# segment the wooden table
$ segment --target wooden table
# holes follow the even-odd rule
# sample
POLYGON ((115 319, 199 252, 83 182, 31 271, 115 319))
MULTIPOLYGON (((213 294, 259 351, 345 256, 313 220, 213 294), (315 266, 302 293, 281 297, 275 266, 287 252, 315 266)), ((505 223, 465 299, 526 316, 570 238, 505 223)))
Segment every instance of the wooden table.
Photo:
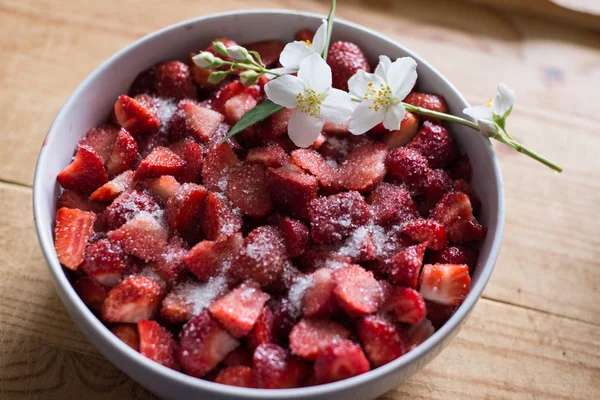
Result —
MULTIPOLYGON (((341 0, 338 16, 375 28, 410 47, 433 63, 476 105, 490 97, 501 79, 517 90, 517 105, 510 119, 511 132, 523 142, 562 164, 566 171, 560 176, 504 147, 497 147, 506 188, 507 222, 502 250, 494 275, 466 325, 450 346, 429 366, 383 399, 485 399, 600 398, 600 235, 598 209, 600 202, 600 37, 600 20, 588 15, 576 20, 571 12, 562 12, 540 0, 535 7, 523 7, 523 1, 509 1, 512 12, 483 0, 466 3, 445 1, 341 0)), ((72 323, 54 291, 34 231, 31 207, 31 186, 37 153, 50 123, 71 92, 101 62, 122 47, 159 28, 198 15, 250 7, 295 8, 326 13, 327 1, 262 0, 258 1, 224 0, 217 3, 185 0, 107 0, 103 1, 1 0, 0 5, 0 112, 2 124, 0 166, 0 398, 115 398, 153 398, 103 357, 72 323)))

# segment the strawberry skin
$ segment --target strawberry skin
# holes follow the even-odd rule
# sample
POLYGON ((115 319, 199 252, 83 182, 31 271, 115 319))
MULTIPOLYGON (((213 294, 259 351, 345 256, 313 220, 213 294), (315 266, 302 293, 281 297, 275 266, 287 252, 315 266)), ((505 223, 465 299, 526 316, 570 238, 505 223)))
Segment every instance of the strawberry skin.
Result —
POLYGON ((261 344, 255 351, 253 357, 253 368, 258 386, 265 389, 280 389, 298 387, 302 385, 307 377, 308 369, 304 362, 292 356, 283 348, 275 344, 261 344))
POLYGON ((140 350, 140 338, 137 326, 132 324, 119 324, 111 328, 111 332, 127 345, 133 349, 139 352, 140 350))
POLYGON ((58 174, 57 180, 61 186, 65 189, 88 195, 103 185, 108 182, 108 176, 104 167, 102 159, 88 146, 79 146, 74 159, 65 169, 58 174))
POLYGON ((87 306, 94 311, 100 312, 105 299, 107 295, 107 289, 95 281, 88 277, 83 277, 76 280, 73 284, 73 288, 87 306))
POLYGON ((141 162, 135 173, 134 178, 135 180, 139 180, 149 178, 156 178, 165 175, 179 176, 184 171, 185 163, 181 158, 168 148, 159 146, 153 149, 151 153, 141 162))
POLYGON ((363 70, 371 73, 371 69, 363 52, 355 43, 338 41, 331 44, 327 56, 327 62, 330 66, 332 71, 332 87, 348 92, 348 80, 359 70, 363 70))
POLYGON ((139 152, 137 143, 131 134, 124 129, 121 129, 118 134, 112 151, 106 165, 107 172, 111 177, 133 168, 139 157, 139 152))
POLYGON ((253 372, 251 368, 247 366, 237 365, 239 366, 231 366, 226 368, 219 372, 219 373, 215 379, 215 382, 227 385, 239 387, 245 387, 250 388, 254 387, 254 376, 253 372))
POLYGON ((171 333, 165 328, 155 321, 143 320, 137 323, 139 334, 139 352, 146 357, 162 365, 175 370, 179 370, 179 367, 176 356, 177 352, 177 344, 171 333))
POLYGON ((317 383, 322 384, 333 382, 349 378, 369 371, 370 367, 369 363, 363 351, 359 345, 349 340, 342 340, 331 344, 320 351, 315 361, 314 368, 314 373, 317 383))
POLYGON ((162 291, 158 283, 152 279, 140 276, 133 276, 126 279, 117 285, 109 292, 107 297, 104 302, 102 309, 102 317, 105 322, 137 323, 142 320, 151 318, 157 314, 162 298, 162 291))
POLYGON ((364 351, 374 367, 378 367, 388 363, 401 356, 408 350, 408 339, 403 330, 387 317, 380 315, 372 315, 361 318, 357 323, 356 328, 363 345, 364 351))
POLYGON ((128 265, 126 255, 119 246, 107 239, 102 239, 86 247, 84 262, 81 266, 81 270, 87 274, 91 278, 102 285, 111 287, 117 284, 120 280, 124 271, 128 265))
POLYGON ((155 70, 155 87, 158 94, 164 97, 171 97, 178 100, 186 98, 196 98, 196 88, 193 82, 189 66, 179 61, 167 61, 157 66, 155 70))
POLYGON ((388 285, 385 295, 385 300, 381 310, 392 312, 394 313, 395 317, 398 321, 413 325, 422 321, 426 315, 426 304, 421 294, 412 288, 388 285))
POLYGON ((79 266, 84 260, 84 252, 90 237, 93 232, 93 226, 96 219, 96 213, 84 211, 77 209, 62 208, 57 211, 56 219, 55 238, 55 249, 60 263, 71 270, 77 270, 79 266))
POLYGON ((423 267, 420 280, 420 292, 425 299, 438 304, 455 306, 461 304, 466 297, 470 289, 470 279, 468 266, 463 264, 428 264, 423 267))
POLYGON ((330 344, 348 337, 350 333, 345 327, 338 323, 327 319, 313 318, 305 318, 295 325, 291 331, 289 337, 289 346, 291 351, 296 355, 308 360, 314 360, 321 348, 330 344))
POLYGON ((121 95, 114 104, 114 111, 117 122, 134 136, 140 134, 149 132, 161 126, 161 121, 149 110, 136 100, 126 95, 121 95))

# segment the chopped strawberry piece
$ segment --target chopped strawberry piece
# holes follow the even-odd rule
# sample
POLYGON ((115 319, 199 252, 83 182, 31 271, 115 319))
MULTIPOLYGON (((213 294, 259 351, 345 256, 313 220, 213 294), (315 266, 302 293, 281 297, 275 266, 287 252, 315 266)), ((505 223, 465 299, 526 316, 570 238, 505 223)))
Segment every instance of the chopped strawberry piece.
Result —
POLYGON ((118 133, 116 140, 106 166, 108 175, 113 176, 128 170, 133 169, 139 157, 138 145, 132 135, 126 130, 121 128, 121 129, 118 133))
POLYGON ((204 185, 211 191, 220 192, 224 192, 227 187, 227 182, 230 169, 239 164, 239 160, 229 143, 224 143, 212 149, 207 155, 202 168, 202 176, 204 185))
POLYGON ((299 266, 304 270, 309 272, 313 272, 321 268, 330 268, 337 269, 352 264, 352 258, 348 256, 344 256, 332 250, 318 249, 312 248, 307 250, 296 260, 299 266))
POLYGON ((389 285, 386 290, 384 303, 381 310, 392 312, 398 321, 413 325, 422 321, 426 315, 426 305, 422 295, 412 288, 389 285))
POLYGON ((158 311, 163 296, 161 286, 154 280, 146 277, 138 276, 133 276, 124 280, 111 289, 102 307, 102 319, 107 322, 130 323, 136 323, 145 319, 150 319, 154 317, 158 311))
POLYGON ((469 246, 461 245, 447 246, 443 249, 435 252, 430 252, 426 258, 426 262, 430 264, 464 264, 468 265, 471 271, 475 268, 478 258, 478 250, 469 246))
POLYGON ((165 209, 167 221, 171 229, 183 235, 190 234, 199 224, 203 214, 204 203, 207 196, 208 192, 203 186, 191 183, 184 183, 168 201, 165 209))
POLYGON ((179 286, 175 286, 171 292, 169 292, 162 302, 160 313, 161 318, 171 323, 176 324, 184 323, 191 318, 194 310, 194 304, 190 297, 185 295, 185 291, 186 285, 184 284, 179 286))
POLYGON ((238 255, 233 262, 234 274, 239 280, 253 279, 262 286, 266 286, 276 281, 280 276, 283 271, 284 267, 288 262, 288 258, 284 239, 280 230, 272 226, 260 226, 249 233, 245 239, 242 247, 238 255))
POLYGON ((273 205, 267 186, 265 171, 263 166, 255 164, 247 164, 243 164, 230 170, 226 193, 233 206, 239 208, 243 214, 253 217, 261 217, 265 216, 271 212, 273 205))
POLYGON ((131 85, 129 89, 128 94, 132 97, 141 94, 151 94, 155 92, 155 68, 154 66, 139 73, 134 80, 131 85))
POLYGON ((210 241, 206 240, 198 243, 182 257, 182 261, 188 269, 202 281, 206 281, 216 274, 230 265, 233 257, 238 253, 243 243, 243 238, 240 232, 236 234, 222 238, 217 241, 210 241))
POLYGON ((369 362, 366 357, 360 346, 349 340, 343 340, 332 343, 321 350, 318 354, 315 361, 314 368, 315 379, 318 384, 323 384, 337 381, 349 378, 369 371, 370 367, 369 362))
POLYGON ((463 193, 453 192, 455 193, 447 193, 434 208, 430 215, 430 219, 437 221, 445 226, 448 240, 453 243, 482 240, 485 236, 487 230, 477 222, 473 215, 469 197, 463 193))
POLYGON ((102 239, 88 246, 85 252, 84 262, 81 266, 81 270, 87 274, 91 278, 102 285, 111 287, 117 284, 121 279, 123 273, 126 269, 128 265, 127 256, 121 248, 113 242, 107 239, 102 239))
POLYGON ((284 238, 289 256, 293 258, 300 256, 308 247, 310 243, 310 233, 305 224, 298 220, 287 217, 283 217, 278 224, 279 228, 280 228, 284 238))
POLYGON ((286 108, 276 113, 271 116, 266 120, 267 130, 269 134, 269 137, 274 138, 281 136, 287 133, 288 123, 290 118, 293 111, 292 109, 288 109, 286 108))
POLYGON ((421 245, 411 246, 396 254, 388 266, 388 277, 391 282, 399 285, 406 286, 415 289, 417 288, 419 275, 425 253, 425 244, 419 244, 421 245))
POLYGON ((329 192, 334 193, 340 191, 344 186, 344 182, 341 178, 339 172, 328 164, 320 153, 315 150, 309 149, 299 149, 291 152, 291 158, 294 163, 300 167, 306 170, 317 178, 322 187, 329 192))
POLYGON ((108 160, 115 144, 118 135, 122 129, 121 127, 106 124, 89 130, 83 138, 79 142, 79 146, 86 146, 96 153, 105 165, 108 160))
POLYGON ((334 271, 333 275, 335 284, 333 291, 339 306, 351 317, 374 313, 378 310, 383 300, 383 291, 378 281, 373 277, 373 273, 366 270, 358 265, 351 265, 334 271))
POLYGON ((380 143, 374 143, 372 144, 366 144, 359 147, 352 151, 341 165, 339 173, 346 189, 350 190, 369 191, 375 187, 384 177, 386 173, 386 158, 388 154, 388 150, 387 145, 380 143))
MULTIPOLYGON (((443 96, 439 95, 431 94, 427 93, 411 92, 403 101, 407 103, 415 106, 442 113, 448 113, 448 107, 443 96)), ((423 117, 433 121, 439 121, 437 118, 429 117, 423 117)))
POLYGON ((314 33, 315 32, 308 28, 297 31, 294 36, 295 40, 298 41, 312 42, 312 41, 314 37, 314 33))
POLYGON ((227 101, 224 106, 225 119, 228 124, 235 125, 242 117, 242 116, 256 106, 258 102, 255 97, 248 93, 242 92, 227 101))
POLYGON ((250 349, 255 350, 259 345, 267 343, 274 343, 274 329, 273 325, 274 321, 274 315, 268 306, 264 306, 258 319, 257 320, 255 325, 251 332, 247 335, 246 341, 250 349))
POLYGON ((226 367, 239 366, 243 366, 252 367, 252 354, 247 347, 240 346, 233 351, 227 355, 223 361, 223 363, 226 367))
POLYGON ((144 212, 153 214, 161 211, 157 203, 148 195, 138 191, 134 190, 132 191, 126 191, 117 197, 110 206, 108 206, 102 215, 102 223, 107 230, 113 230, 118 228, 138 214, 144 212))
POLYGON ((406 147, 417 151, 427 159, 431 168, 443 168, 451 162, 457 157, 457 150, 455 142, 452 136, 446 128, 441 125, 435 124, 429 121, 425 121, 416 137, 410 142, 406 147))
POLYGON ((127 253, 143 260, 148 261, 157 259, 163 252, 163 250, 167 244, 168 233, 165 227, 151 215, 142 213, 139 214, 116 230, 109 232, 109 238, 118 243, 123 250, 127 253))
POLYGON ((92 212, 83 211, 78 209, 61 208, 57 212, 56 216, 55 239, 55 249, 59 262, 66 267, 72 270, 77 270, 79 266, 84 260, 84 251, 93 232, 93 226, 97 216, 92 212))
POLYGON ((470 289, 470 279, 468 266, 463 264, 426 264, 423 267, 420 279, 420 292, 424 298, 432 302, 444 305, 451 305, 455 306, 461 304, 466 297, 470 289))
POLYGON ((76 280, 73 284, 74 289, 81 299, 89 308, 95 311, 100 312, 105 299, 108 293, 106 289, 95 281, 88 277, 83 277, 76 280))
POLYGON ((216 367, 225 357, 229 353, 239 346, 239 342, 224 329, 218 323, 210 314, 207 310, 191 319, 184 325, 181 331, 178 356, 181 367, 186 374, 197 377, 202 377, 216 367))
POLYGON ((350 333, 344 326, 331 320, 315 318, 304 318, 297 324, 292 329, 289 336, 289 347, 294 354, 306 359, 313 361, 317 355, 320 349, 334 342, 347 338, 350 333))
MULTIPOLYGON (((169 145, 169 141, 168 136, 164 134, 157 130, 151 133, 142 135, 136 138, 138 145, 139 154, 142 160, 146 157, 157 147, 166 147, 169 145)), ((139 163, 136 164, 139 166, 139 163)))
POLYGON ((308 375, 308 367, 304 362, 290 355, 286 350, 275 344, 261 344, 255 351, 253 357, 253 368, 258 387, 265 389, 277 389, 292 388, 302 386, 308 375))
POLYGON ((251 368, 247 366, 232 366, 221 370, 215 379, 216 383, 239 387, 245 387, 250 388, 254 387, 254 374, 251 368))
POLYGON ((434 327, 438 328, 442 326, 450 317, 453 313, 456 307, 452 306, 443 305, 428 301, 426 301, 427 315, 427 319, 431 321, 434 327))
POLYGON ((318 181, 314 176, 304 173, 299 167, 289 164, 277 169, 267 168, 267 185, 274 203, 281 209, 293 216, 305 219, 307 216, 309 202, 317 196, 318 190, 318 181))
POLYGON ((224 117, 221 113, 202 106, 190 100, 182 100, 177 106, 172 118, 169 123, 168 128, 169 135, 172 141, 191 136, 202 143, 206 142, 215 135, 219 126, 223 121, 224 117))
POLYGON ((242 224, 241 218, 231 207, 225 199, 214 193, 209 193, 206 200, 205 205, 204 217, 201 222, 201 227, 203 232, 208 240, 215 240, 232 235, 241 230, 242 224))
POLYGON ((250 44, 246 46, 248 50, 252 50, 258 52, 260 56, 262 61, 266 67, 274 66, 279 60, 280 55, 284 48, 284 44, 277 40, 269 40, 250 44))
POLYGON ((162 365, 175 370, 180 370, 176 356, 177 352, 177 344, 171 333, 165 328, 155 321, 143 320, 137 323, 139 334, 139 352, 146 357, 162 365))
POLYGON ((367 72, 372 72, 364 53, 355 43, 338 41, 331 44, 328 52, 326 61, 331 68, 333 87, 344 91, 348 91, 348 80, 359 70, 363 70, 367 72))
POLYGON ((127 345, 133 349, 139 352, 140 347, 140 339, 137 326, 130 324, 119 324, 111 328, 111 332, 127 345))
POLYGON ((114 111, 117 123, 120 125, 133 135, 137 135, 149 132, 160 127, 161 123, 160 119, 154 114, 139 102, 129 96, 121 95, 114 104, 114 111))
POLYGON ((282 166, 289 161, 289 157, 282 147, 276 144, 272 144, 264 146, 250 149, 246 158, 246 162, 253 164, 260 164, 265 167, 270 167, 277 168, 282 166))
POLYGON ((179 176, 181 183, 197 183, 201 181, 201 175, 203 158, 204 156, 203 151, 199 144, 190 139, 185 139, 171 145, 169 148, 185 162, 185 169, 179 176))
POLYGON ((209 310, 214 317, 235 337, 239 338, 247 335, 253 328, 260 316, 264 305, 268 299, 269 295, 261 291, 256 283, 249 281, 242 284, 210 305, 209 310))
POLYGON ((78 209, 84 211, 88 211, 97 212, 102 211, 104 206, 102 204, 91 201, 85 196, 79 194, 73 191, 68 190, 64 190, 59 199, 58 200, 57 209, 63 208, 67 208, 78 209))
POLYGON ((462 179, 457 179, 459 180, 454 181, 453 188, 455 192, 460 192, 468 195, 473 209, 473 212, 476 216, 481 208, 481 201, 470 184, 466 181, 462 179))
POLYGON ((386 317, 381 315, 372 315, 361 318, 357 323, 356 328, 366 354, 371 363, 375 368, 386 364, 401 356, 407 352, 408 348, 408 339, 404 331, 393 322, 386 317))
POLYGON ((449 165, 448 169, 451 177, 456 180, 462 179, 470 183, 472 176, 472 167, 468 155, 465 154, 461 156, 449 165))
POLYGON ((385 226, 402 224, 412 220, 418 218, 419 214, 409 192, 405 187, 392 184, 385 182, 381 182, 369 196, 368 201, 370 205, 373 216, 373 221, 380 226, 385 226))
POLYGON ((156 178, 165 175, 179 176, 184 171, 185 163, 181 158, 168 148, 159 146, 154 148, 150 154, 143 159, 135 173, 134 179, 139 180, 149 178, 156 178))
POLYGON ((428 162, 426 158, 416 151, 408 148, 400 147, 390 151, 387 158, 386 163, 389 176, 400 180, 406 184, 413 194, 422 194, 429 170, 428 162))
POLYGON ((435 220, 415 219, 405 224, 402 228, 402 233, 407 235, 412 239, 420 243, 425 243, 427 247, 432 250, 439 250, 445 247, 447 243, 446 230, 444 226, 435 220))
POLYGON ((348 122, 340 123, 335 123, 328 121, 326 121, 322 129, 322 132, 329 135, 342 135, 342 136, 351 134, 350 133, 349 128, 349 120, 348 122))
POLYGON ((162 177, 146 180, 146 186, 148 190, 157 201, 161 204, 165 205, 169 198, 173 197, 181 185, 173 176, 167 175, 160 176, 162 177))
POLYGON ((193 83, 189 66, 179 61, 167 61, 155 67, 155 88, 159 96, 170 97, 180 100, 186 98, 196 98, 196 88, 193 83))
POLYGON ((134 172, 129 170, 124 172, 102 186, 93 192, 90 196, 90 200, 94 201, 105 202, 109 202, 113 200, 130 187, 133 181, 134 172))
POLYGON ((418 346, 431 336, 432 336, 435 331, 435 329, 431 322, 427 319, 425 319, 419 323, 412 326, 408 329, 407 333, 409 340, 408 345, 411 350, 418 346))
POLYGON ((355 230, 347 239, 339 249, 338 252, 341 255, 347 256, 351 258, 353 262, 362 262, 375 260, 377 257, 378 250, 373 239, 373 235, 369 228, 363 226, 355 230))
POLYGON ((212 108, 213 109, 223 114, 225 113, 225 105, 228 100, 237 95, 244 92, 244 87, 240 80, 235 80, 219 88, 211 93, 211 97, 209 101, 212 108))
POLYGON ((392 149, 406 145, 409 142, 417 135, 419 127, 420 122, 418 117, 414 113, 406 112, 401 122, 400 128, 398 130, 390 131, 386 131, 383 141, 392 149))
POLYGON ((62 171, 57 176, 57 180, 61 186, 65 189, 88 195, 108 181, 108 176, 104 168, 101 158, 90 148, 86 146, 79 146, 73 161, 62 171))
POLYGON ((151 264, 152 270, 170 287, 177 283, 185 275, 185 267, 182 262, 182 257, 187 251, 183 242, 179 237, 174 236, 164 249, 162 254, 155 259, 151 264))
POLYGON ((308 211, 311 227, 311 232, 312 238, 315 243, 329 243, 342 240, 349 235, 357 228, 367 223, 371 216, 369 208, 363 197, 358 192, 352 191, 324 197, 315 198, 310 203, 308 211))
POLYGON ((338 308, 333 293, 334 284, 333 271, 328 268, 321 268, 312 273, 310 276, 311 285, 305 290, 302 301, 303 308, 303 312, 306 317, 317 317, 321 316, 325 317, 333 315, 338 308))

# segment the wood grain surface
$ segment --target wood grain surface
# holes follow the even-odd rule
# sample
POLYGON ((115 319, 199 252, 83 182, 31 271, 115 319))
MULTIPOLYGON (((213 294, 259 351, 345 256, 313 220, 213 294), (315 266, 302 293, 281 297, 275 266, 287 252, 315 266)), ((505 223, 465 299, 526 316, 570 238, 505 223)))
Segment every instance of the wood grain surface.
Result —
MULTIPOLYGON (((472 316, 452 344, 420 373, 382 398, 387 400, 412 399, 546 399, 600 399, 600 233, 597 209, 600 205, 600 112, 600 31, 600 19, 588 13, 581 21, 542 0, 499 2, 479 0, 466 1, 340 0, 337 16, 374 28, 415 50, 443 72, 474 105, 493 95, 500 80, 517 89, 517 105, 508 125, 515 137, 561 164, 566 170, 561 176, 501 146, 496 147, 501 162, 507 201, 505 238, 496 270, 472 316)), ((2 121, 0 156, 0 367, 0 399, 126 398, 145 399, 154 398, 102 357, 69 319, 54 291, 34 231, 31 209, 31 186, 37 153, 52 119, 72 91, 101 62, 121 48, 148 33, 172 23, 208 13, 247 8, 287 8, 326 13, 328 1, 256 0, 224 0, 217 3, 186 0, 108 0, 104 1, 0 0, 0 114, 2 121)))

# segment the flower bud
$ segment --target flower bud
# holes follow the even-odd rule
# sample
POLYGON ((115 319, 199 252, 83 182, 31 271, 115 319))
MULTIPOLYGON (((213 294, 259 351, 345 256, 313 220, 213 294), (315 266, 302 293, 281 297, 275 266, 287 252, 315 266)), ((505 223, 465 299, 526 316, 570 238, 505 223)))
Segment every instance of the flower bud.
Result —
POLYGON ((208 82, 213 84, 217 84, 219 83, 226 78, 229 73, 229 71, 217 71, 211 73, 208 78, 208 82))
POLYGON ((234 45, 235 46, 228 47, 227 50, 228 56, 232 59, 236 61, 243 62, 252 60, 252 58, 248 52, 248 50, 242 46, 234 45))
POLYGON ((221 55, 227 57, 228 55, 226 46, 221 42, 220 41, 217 41, 213 42, 213 47, 216 52, 221 55))
POLYGON ((192 58, 193 62, 198 66, 201 68, 208 68, 212 67, 215 62, 216 58, 212 53, 205 51, 203 51, 192 58))
POLYGON ((246 70, 240 74, 240 80, 244 86, 248 86, 252 85, 256 83, 260 75, 259 73, 253 70, 246 70))

